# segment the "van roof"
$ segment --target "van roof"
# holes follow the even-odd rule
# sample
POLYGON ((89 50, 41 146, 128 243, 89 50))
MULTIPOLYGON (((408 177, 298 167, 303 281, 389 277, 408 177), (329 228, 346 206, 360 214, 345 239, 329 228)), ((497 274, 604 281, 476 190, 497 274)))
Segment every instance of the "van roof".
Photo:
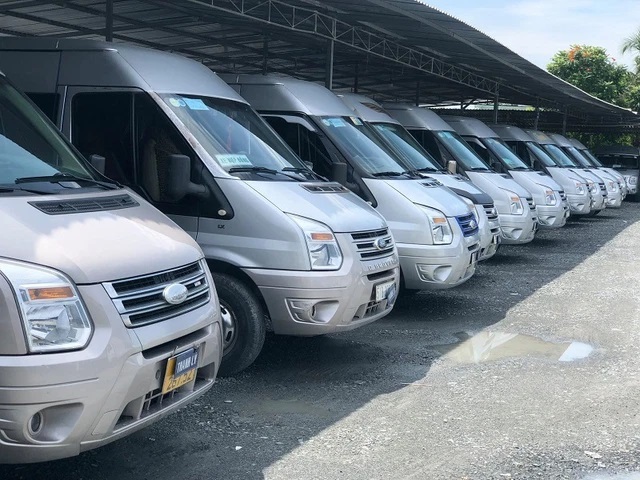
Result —
POLYGON ((394 118, 398 120, 406 129, 418 129, 434 131, 454 131, 454 129, 434 112, 428 109, 407 104, 397 103, 384 103, 383 106, 388 113, 394 118))
POLYGON ((465 136, 472 136, 478 138, 497 138, 498 136, 496 132, 495 132, 479 119, 452 115, 447 115, 440 117, 446 122, 454 128, 458 134, 465 136))
POLYGON ((568 138, 569 142, 575 147, 580 150, 588 150, 586 146, 576 138, 568 138))
POLYGON ((549 137, 558 145, 564 147, 573 147, 572 143, 565 137, 563 135, 556 133, 548 133, 549 137))
POLYGON ((348 107, 352 108, 356 115, 366 122, 377 123, 391 123, 400 125, 400 122, 395 119, 388 114, 379 103, 366 96, 354 93, 337 93, 338 97, 340 97, 348 107))
POLYGON ((334 93, 323 86, 312 82, 297 79, 288 75, 278 74, 225 74, 220 76, 230 85, 235 86, 241 95, 257 110, 265 112, 295 112, 315 116, 353 116, 353 111, 342 102, 334 93))
MULTIPOLYGON (((57 79, 60 85, 102 86, 138 88, 159 93, 169 93, 198 95, 229 99, 246 103, 234 90, 227 85, 212 71, 197 61, 175 54, 124 43, 112 43, 102 41, 67 39, 44 37, 0 37, 0 64, 11 79, 13 69, 18 76, 24 70, 18 65, 12 69, 12 59, 17 63, 23 62, 27 58, 24 54, 10 55, 11 52, 37 52, 48 55, 60 54, 65 61, 61 64, 57 79)), ((39 58, 34 57, 34 62, 39 62, 39 58)), ((29 85, 35 84, 31 78, 29 85)), ((45 76, 47 72, 40 70, 45 76)))
POLYGON ((549 144, 555 144, 555 143, 546 133, 536 130, 528 129, 524 130, 534 139, 534 141, 542 145, 549 144))
POLYGON ((516 126, 511 125, 499 124, 488 124, 486 125, 499 135, 503 140, 508 141, 518 141, 529 142, 534 140, 529 134, 522 129, 516 126))

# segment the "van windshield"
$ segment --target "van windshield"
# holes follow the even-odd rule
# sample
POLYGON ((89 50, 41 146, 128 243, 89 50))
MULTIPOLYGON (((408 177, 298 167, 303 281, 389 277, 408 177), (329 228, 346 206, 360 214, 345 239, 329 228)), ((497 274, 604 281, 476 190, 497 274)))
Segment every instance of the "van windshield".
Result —
MULTIPOLYGON (((28 100, 8 83, 4 77, 0 76, 0 182, 3 191, 26 190, 39 193, 51 193, 70 188, 80 188, 86 185, 93 186, 98 183, 91 170, 75 153, 64 140, 60 134, 28 100), (46 183, 46 189, 40 190, 46 183), (39 184, 38 189, 34 184, 39 184)), ((112 187, 116 185, 107 184, 112 187)))
POLYGON ((373 127, 384 140, 392 148, 397 152, 407 168, 421 172, 441 172, 443 170, 437 163, 429 153, 424 150, 413 136, 405 129, 399 125, 391 123, 373 123, 373 127))
POLYGON ((527 141, 526 145, 530 152, 538 159, 540 163, 547 167, 555 167, 557 166, 553 159, 549 155, 540 145, 531 141, 527 141))
POLYGON ((593 156, 589 150, 580 150, 580 151, 584 157, 588 159, 591 163, 592 164, 598 167, 603 167, 604 165, 594 156, 593 156))
POLYGON ((450 152, 457 162, 459 162, 464 170, 473 171, 492 171, 484 162, 462 138, 457 133, 449 131, 438 131, 434 133, 441 142, 450 152))
POLYGON ((274 172, 290 171, 309 175, 313 177, 312 173, 249 105, 237 101, 189 95, 165 94, 160 97, 209 154, 225 170, 230 173, 253 171, 274 172))
POLYGON ((557 166, 563 168, 569 168, 577 166, 574 161, 569 158, 557 145, 551 144, 546 144, 542 146, 544 149, 554 161, 557 166))
POLYGON ((565 147, 570 157, 579 165, 583 167, 588 168, 592 166, 588 160, 583 157, 582 155, 575 147, 571 146, 572 147, 565 147))
POLYGON ((624 170, 625 169, 640 169, 640 157, 634 156, 612 155, 601 155, 599 158, 602 163, 612 168, 624 170))
POLYGON ((320 126, 347 158, 356 163, 368 173, 374 176, 400 176, 405 173, 405 169, 371 138, 373 134, 366 129, 362 121, 354 117, 334 117, 326 116, 319 119, 320 126))
POLYGON ((502 140, 494 138, 483 138, 481 140, 493 154, 501 160, 508 170, 529 170, 529 167, 505 144, 502 140))

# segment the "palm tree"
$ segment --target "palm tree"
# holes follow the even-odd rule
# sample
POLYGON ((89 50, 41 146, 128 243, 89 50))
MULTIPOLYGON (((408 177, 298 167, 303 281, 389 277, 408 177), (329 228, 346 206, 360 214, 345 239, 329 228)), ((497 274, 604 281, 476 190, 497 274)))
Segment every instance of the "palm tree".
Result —
POLYGON ((634 60, 636 67, 636 73, 640 75, 640 28, 635 33, 628 37, 624 39, 622 45, 621 50, 623 54, 628 52, 632 52, 636 54, 634 60))

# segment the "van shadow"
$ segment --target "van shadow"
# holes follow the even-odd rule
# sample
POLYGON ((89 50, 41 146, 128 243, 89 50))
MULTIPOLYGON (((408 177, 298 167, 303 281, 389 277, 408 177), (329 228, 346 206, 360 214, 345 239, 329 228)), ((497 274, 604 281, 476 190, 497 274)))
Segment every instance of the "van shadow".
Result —
POLYGON ((539 231, 537 240, 522 246, 502 246, 496 257, 480 264, 476 275, 462 286, 448 290, 424 292, 400 298, 391 315, 366 327, 338 335, 308 338, 268 336, 263 352, 252 367, 236 377, 220 379, 214 388, 190 406, 167 418, 122 440, 76 457, 42 465, 0 466, 1 480, 90 478, 95 480, 174 479, 179 478, 202 479, 222 478, 262 479, 266 469, 324 430, 340 421, 376 398, 424 379, 436 359, 459 344, 461 332, 476 332, 502 320, 512 307, 590 256, 623 229, 640 219, 640 209, 625 203, 622 209, 608 213, 608 218, 595 217, 587 222, 571 222, 563 229, 539 231))

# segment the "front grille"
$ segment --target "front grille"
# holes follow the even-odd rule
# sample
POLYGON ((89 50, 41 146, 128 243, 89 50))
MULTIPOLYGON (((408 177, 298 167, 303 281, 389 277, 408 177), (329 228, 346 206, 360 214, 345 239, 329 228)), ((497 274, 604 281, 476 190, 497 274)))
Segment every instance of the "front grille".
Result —
POLYGON ((468 213, 470 214, 455 217, 465 237, 474 235, 479 232, 478 223, 475 216, 473 213, 468 213))
POLYGON ((167 320, 202 306, 210 301, 210 289, 205 271, 200 261, 195 263, 179 268, 125 280, 103 284, 106 290, 113 301, 125 324, 131 328, 167 320), (178 283, 184 285, 187 290, 187 298, 179 304, 171 304, 164 297, 163 293, 166 287, 178 283))
POLYGON ((567 199, 566 193, 562 190, 559 191, 561 201, 565 202, 567 199))
POLYGON ((497 211, 494 206, 495 205, 491 203, 489 204, 483 204, 483 207, 487 216, 488 220, 494 220, 498 219, 498 215, 497 211))
POLYGON ((536 206, 534 200, 531 198, 527 198, 527 203, 531 211, 534 213, 536 212, 536 206))
POLYGON ((107 211, 135 207, 139 206, 139 203, 128 194, 123 195, 67 200, 29 202, 32 206, 49 215, 58 215, 78 213, 86 213, 100 211, 107 211))
POLYGON ((394 251, 394 241, 387 228, 379 230, 353 233, 351 235, 361 259, 364 260, 373 260, 391 255, 394 251))
POLYGON ((608 196, 606 187, 604 183, 598 183, 601 192, 604 198, 608 196))

